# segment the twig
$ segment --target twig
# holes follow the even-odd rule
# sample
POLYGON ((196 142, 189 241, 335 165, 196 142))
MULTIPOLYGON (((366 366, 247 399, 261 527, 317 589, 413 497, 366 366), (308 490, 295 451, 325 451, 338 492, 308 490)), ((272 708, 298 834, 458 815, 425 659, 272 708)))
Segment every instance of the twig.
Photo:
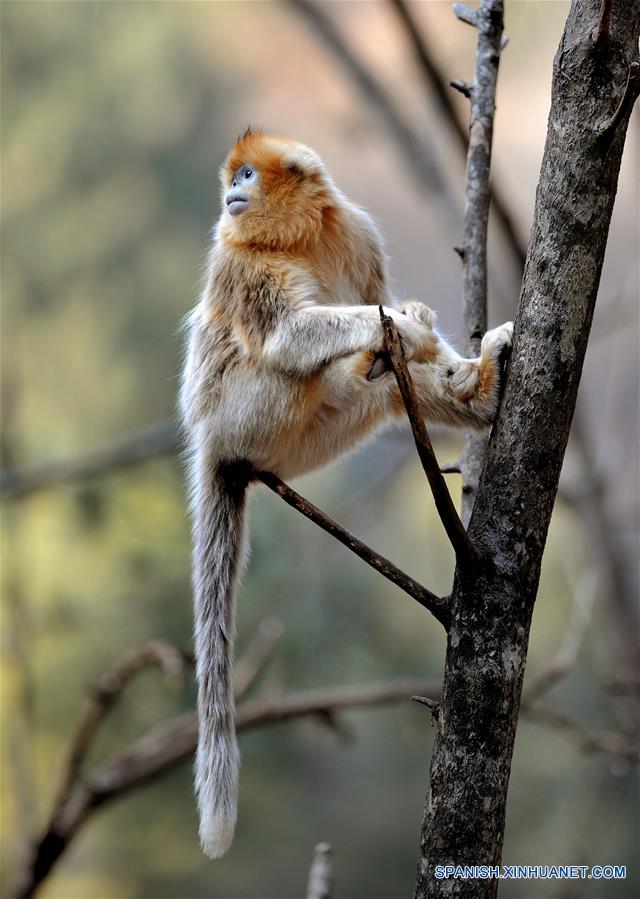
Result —
MULTIPOLYGON (((468 354, 473 357, 479 355, 481 339, 487 328, 487 242, 490 199, 490 167, 497 78, 503 26, 503 0, 483 0, 473 16, 478 36, 475 73, 470 93, 470 123, 465 186, 465 200, 463 254, 462 258, 464 290, 463 314, 468 354)), ((461 471, 463 483, 461 515, 463 523, 468 524, 475 500, 487 442, 486 436, 467 430, 461 460, 461 471)), ((453 12, 465 21, 460 6, 455 3, 453 12)))
POLYGON ((615 695, 625 696, 630 695, 640 695, 640 680, 634 678, 616 677, 604 681, 601 685, 604 690, 615 695))
POLYGON ((609 622, 618 629, 619 639, 618 652, 625 667, 625 675, 637 676, 639 671, 639 661, 637 649, 638 624, 636 615, 637 595, 633 573, 637 563, 634 556, 632 569, 623 544, 617 537, 616 532, 620 511, 612 509, 607 496, 607 484, 602 474, 598 469, 593 449, 590 443, 584 408, 579 401, 574 413, 571 432, 573 450, 577 458, 579 490, 567 489, 561 492, 561 498, 574 512, 585 532, 590 550, 592 564, 597 565, 604 578, 603 594, 607 599, 610 607, 609 622))
POLYGON ((454 3, 452 7, 454 14, 460 21, 473 27, 478 27, 477 12, 472 10, 460 3, 454 3))
MULTIPOLYGON (((450 86, 462 94, 468 99, 471 97, 472 91, 472 85, 462 80, 457 79, 450 81, 450 86)), ((458 247, 454 248, 461 256, 461 258, 464 258, 464 252, 463 248, 458 247)))
POLYGON ((477 556, 453 503, 438 463, 422 416, 419 409, 411 377, 404 356, 398 333, 392 318, 384 314, 383 307, 379 307, 383 331, 385 348, 400 391, 411 426, 418 454, 429 483, 440 518, 455 552, 460 565, 470 564, 477 556))
POLYGON ((417 582, 387 559, 376 552, 295 491, 276 476, 268 472, 256 471, 253 476, 259 480, 291 506, 332 536, 378 572, 398 586, 432 614, 447 628, 449 621, 448 599, 437 596, 417 582))
MULTIPOLYGON (((147 667, 154 665, 159 666, 168 678, 181 685, 184 679, 186 667, 193 664, 193 655, 161 640, 152 640, 129 650, 118 659, 91 690, 86 708, 69 743, 60 784, 54 800, 46 832, 56 832, 68 811, 68 803, 78 782, 85 759, 99 728, 131 679, 147 667)), ((270 658, 275 644, 283 632, 283 626, 277 619, 269 618, 261 622, 256 633, 234 671, 234 689, 237 699, 245 694, 250 688, 270 658)))
MULTIPOLYGON (((448 89, 448 83, 438 68, 427 38, 418 26, 414 16, 406 0, 390 0, 412 48, 418 66, 430 91, 446 121, 450 127, 455 141, 459 148, 466 156, 468 144, 468 129, 461 121, 448 89)), ((498 185, 494 182, 491 186, 491 202, 497 220, 502 230, 507 245, 511 252, 519 275, 523 272, 526 253, 526 249, 517 232, 514 218, 498 185)), ((468 96, 466 89, 471 87, 462 81, 449 82, 453 87, 468 96)))
POLYGON ((428 708, 435 723, 438 719, 441 705, 441 703, 425 696, 414 695, 411 696, 411 700, 419 704, 424 705, 428 708))
POLYGON ((306 899, 330 899, 333 885, 333 875, 332 852, 330 844, 326 843, 320 843, 315 848, 309 874, 306 899))

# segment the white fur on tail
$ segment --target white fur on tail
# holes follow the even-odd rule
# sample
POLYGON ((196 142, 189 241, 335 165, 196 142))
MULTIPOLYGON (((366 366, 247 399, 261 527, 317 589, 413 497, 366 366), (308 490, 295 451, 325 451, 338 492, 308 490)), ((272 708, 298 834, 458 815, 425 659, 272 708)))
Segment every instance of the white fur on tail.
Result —
POLYGON ((200 839, 204 852, 211 857, 222 856, 232 844, 236 820, 239 759, 234 720, 235 712, 232 679, 235 590, 245 553, 244 512, 246 486, 245 467, 242 463, 222 463, 210 457, 205 446, 195 450, 191 471, 194 542, 193 580, 194 584, 196 673, 198 684, 199 737, 195 763, 195 783, 200 819, 200 839))

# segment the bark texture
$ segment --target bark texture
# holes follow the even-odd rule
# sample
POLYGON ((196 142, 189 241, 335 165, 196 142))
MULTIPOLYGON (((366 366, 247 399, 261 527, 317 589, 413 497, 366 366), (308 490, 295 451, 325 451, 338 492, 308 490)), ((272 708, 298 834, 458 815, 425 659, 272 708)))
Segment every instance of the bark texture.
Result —
POLYGON ((516 326, 513 354, 501 411, 491 437, 469 530, 470 536, 491 561, 472 572, 457 571, 451 600, 452 622, 448 637, 443 698, 439 715, 422 830, 416 891, 417 899, 453 896, 480 899, 497 895, 497 880, 436 880, 435 865, 462 864, 498 865, 501 859, 508 781, 518 716, 531 617, 538 586, 540 567, 593 315, 628 120, 640 86, 638 54, 640 0, 573 0, 554 66, 551 112, 516 326))

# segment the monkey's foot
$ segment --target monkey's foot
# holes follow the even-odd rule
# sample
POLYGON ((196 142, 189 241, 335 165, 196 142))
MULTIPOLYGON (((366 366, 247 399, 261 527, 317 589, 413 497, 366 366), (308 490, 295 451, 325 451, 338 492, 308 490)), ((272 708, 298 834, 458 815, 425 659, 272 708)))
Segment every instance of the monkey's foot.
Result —
POLYGON ((481 348, 481 357, 489 356, 494 359, 498 359, 504 350, 510 348, 512 343, 513 329, 513 322, 507 322, 500 326, 487 332, 482 339, 481 348))

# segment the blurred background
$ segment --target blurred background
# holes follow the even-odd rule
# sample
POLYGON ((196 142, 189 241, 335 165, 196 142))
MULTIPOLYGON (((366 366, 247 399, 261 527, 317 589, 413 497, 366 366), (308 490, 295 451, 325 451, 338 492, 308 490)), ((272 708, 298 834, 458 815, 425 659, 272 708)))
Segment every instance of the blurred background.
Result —
MULTIPOLYGON (((396 293, 424 300, 438 310, 442 329, 461 345, 461 270, 452 247, 462 239, 464 155, 414 53, 398 9, 386 1, 321 3, 314 18, 297 2, 4 2, 2 8, 2 463, 5 471, 79 455, 173 416, 181 349, 179 322, 196 300, 210 226, 219 213, 217 170, 232 140, 250 123, 291 134, 317 148, 342 189, 372 213, 386 235, 396 293), (354 57, 382 89, 387 113, 352 67, 354 57), (411 143, 419 148, 420 165, 406 152, 411 143)), ((539 693, 521 719, 513 767, 503 862, 510 864, 627 864, 627 881, 514 882, 503 893, 513 897, 630 897, 638 894, 637 736, 638 414, 638 110, 631 121, 579 407, 546 553, 533 625, 526 688, 539 693)), ((213 865, 199 851, 189 762, 115 800, 86 821, 40 891, 45 899, 151 899, 301 897, 314 844, 324 839, 334 846, 338 899, 393 899, 411 894, 433 731, 423 708, 404 701, 391 707, 346 712, 336 721, 305 720, 248 731, 242 736, 243 767, 237 840, 229 855, 213 865)), ((91 687, 120 654, 154 637, 188 649, 192 633, 188 534, 180 460, 169 451, 142 464, 8 497, 3 512, 2 719, 3 896, 12 896, 33 839, 45 823, 60 783, 65 752, 91 687)), ((263 488, 251 502, 252 559, 239 601, 238 651, 249 645, 264 618, 277 617, 285 629, 253 688, 252 695, 416 677, 439 679, 445 647, 442 631, 422 609, 263 488)), ((357 455, 295 485, 303 494, 437 593, 449 591, 454 562, 405 428, 380 438, 357 455)), ((519 244, 526 246, 545 135, 552 62, 569 4, 560 2, 508 2, 494 144, 494 182, 512 213, 519 244)), ((163 720, 194 708, 192 678, 181 688, 150 667, 127 686, 90 748, 89 772, 163 720)), ((473 77, 475 32, 455 19, 447 2, 422 2, 408 7, 444 80, 473 77)), ((514 247, 495 226, 490 239, 490 320, 495 324, 515 314, 520 274, 514 247)), ((443 462, 458 458, 459 437, 436 431, 436 451, 443 462)), ((466 123, 467 101, 450 90, 456 113, 466 123)))

